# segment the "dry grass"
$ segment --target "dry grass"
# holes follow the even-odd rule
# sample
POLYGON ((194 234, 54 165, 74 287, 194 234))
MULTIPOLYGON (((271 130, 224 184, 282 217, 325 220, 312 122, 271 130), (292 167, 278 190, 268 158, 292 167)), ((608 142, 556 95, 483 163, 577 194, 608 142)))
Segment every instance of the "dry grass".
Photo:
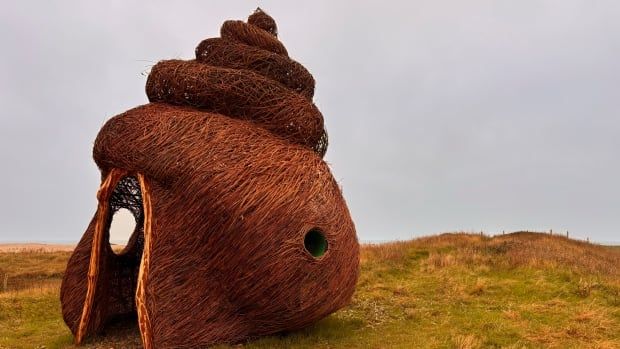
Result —
POLYGON ((429 266, 439 268, 457 265, 481 265, 495 263, 499 263, 506 267, 520 267, 524 266, 541 267, 568 266, 571 270, 610 276, 620 276, 620 250, 612 247, 598 245, 576 240, 569 239, 563 236, 529 232, 518 232, 509 234, 492 237, 477 234, 457 233, 449 233, 421 238, 408 241, 366 245, 362 251, 362 262, 370 259, 388 261, 401 261, 411 249, 422 249, 432 251, 427 261, 429 266), (498 261, 497 256, 502 256, 498 261))
MULTIPOLYGON (((453 334, 451 348, 469 348, 501 346, 516 348, 538 346, 554 348, 577 347, 620 348, 620 249, 571 239, 561 236, 528 232, 518 232, 492 237, 477 234, 449 233, 407 241, 365 246, 362 250, 363 267, 385 271, 386 265, 400 274, 409 274, 407 268, 419 268, 417 284, 427 279, 426 285, 435 293, 426 296, 426 301, 441 304, 426 312, 422 311, 418 302, 416 308, 404 307, 405 318, 423 321, 424 317, 449 319, 445 331, 455 331, 450 327, 459 323, 453 310, 446 310, 456 303, 469 310, 461 317, 467 327, 479 321, 476 332, 453 334), (493 339, 489 332, 503 328, 509 330, 510 340, 498 332, 493 339), (491 323, 483 319, 496 311, 491 323), (419 263, 406 263, 417 259, 419 263)), ((403 288, 412 296, 417 295, 399 282, 397 293, 403 295, 403 288)), ((372 278, 363 275, 360 284, 373 283, 372 278)))
POLYGON ((10 252, 19 253, 29 252, 30 253, 34 252, 37 253, 62 252, 70 252, 74 250, 75 245, 71 244, 56 244, 34 243, 2 243, 0 246, 0 253, 10 252))
POLYGON ((30 250, 26 252, 16 252, 0 253, 0 292, 7 292, 40 287, 51 282, 58 282, 62 277, 70 252, 47 252, 47 250, 30 250))
POLYGON ((476 336, 472 335, 459 335, 454 339, 454 343, 455 349, 475 349, 480 347, 481 343, 479 339, 476 336))
MULTIPOLYGON (((363 246, 361 272, 356 293, 351 305, 303 331, 263 338, 234 346, 252 348, 493 348, 620 348, 620 250, 546 234, 518 233, 494 237, 457 233, 422 238, 404 242, 363 246)), ((72 337, 60 317, 58 287, 69 253, 0 253, 0 268, 14 280, 23 278, 31 284, 0 293, 0 348, 32 348, 44 345, 48 348, 72 348, 72 337)), ((139 348, 140 339, 135 324, 120 323, 107 331, 107 335, 87 343, 85 348, 139 348)))

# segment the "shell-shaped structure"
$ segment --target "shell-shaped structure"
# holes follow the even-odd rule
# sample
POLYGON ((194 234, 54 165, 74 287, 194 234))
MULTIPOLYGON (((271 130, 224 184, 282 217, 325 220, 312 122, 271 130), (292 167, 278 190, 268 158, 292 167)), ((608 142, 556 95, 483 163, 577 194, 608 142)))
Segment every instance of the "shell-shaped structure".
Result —
POLYGON ((276 23, 259 9, 245 21, 228 21, 223 24, 220 38, 206 39, 198 45, 194 61, 166 60, 153 66, 145 87, 151 103, 132 109, 110 119, 102 128, 95 141, 94 158, 102 174, 98 208, 68 264, 61 288, 62 316, 79 343, 122 316, 136 316, 145 348, 190 348, 237 341, 307 326, 346 305, 353 294, 358 274, 359 247, 353 223, 339 187, 322 157, 328 145, 322 115, 313 103, 314 79, 303 66, 289 58, 286 49, 277 38, 276 23), (115 212, 123 207, 132 212, 138 225, 123 252, 114 252, 109 245, 109 225, 115 212))

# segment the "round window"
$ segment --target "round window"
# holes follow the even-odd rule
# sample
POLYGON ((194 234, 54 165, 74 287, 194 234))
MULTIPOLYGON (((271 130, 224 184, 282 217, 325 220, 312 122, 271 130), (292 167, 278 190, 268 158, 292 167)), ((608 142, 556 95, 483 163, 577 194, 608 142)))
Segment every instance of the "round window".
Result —
POLYGON ((328 248, 328 243, 324 235, 320 230, 316 229, 312 229, 305 235, 304 242, 304 247, 313 257, 318 258, 324 255, 328 248))

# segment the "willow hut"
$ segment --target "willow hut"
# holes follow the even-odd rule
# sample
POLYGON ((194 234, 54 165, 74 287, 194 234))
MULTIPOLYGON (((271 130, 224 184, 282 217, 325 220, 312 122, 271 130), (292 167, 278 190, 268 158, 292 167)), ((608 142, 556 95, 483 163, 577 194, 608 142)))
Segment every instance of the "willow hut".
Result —
POLYGON ((197 46, 195 60, 164 60, 153 66, 145 86, 150 103, 112 117, 101 129, 94 144, 93 157, 101 172, 97 210, 68 263, 61 289, 62 313, 78 344, 88 337, 99 334, 119 317, 136 316, 144 348, 201 347, 224 342, 237 342, 264 335, 303 328, 349 303, 358 277, 359 247, 353 222, 338 185, 323 158, 328 143, 322 115, 313 103, 314 79, 306 69, 288 56, 287 50, 278 39, 275 21, 259 9, 245 21, 224 21, 219 37, 205 40, 197 46), (124 250, 115 252, 109 244, 109 229, 113 214, 120 209, 129 209, 138 224, 124 250))

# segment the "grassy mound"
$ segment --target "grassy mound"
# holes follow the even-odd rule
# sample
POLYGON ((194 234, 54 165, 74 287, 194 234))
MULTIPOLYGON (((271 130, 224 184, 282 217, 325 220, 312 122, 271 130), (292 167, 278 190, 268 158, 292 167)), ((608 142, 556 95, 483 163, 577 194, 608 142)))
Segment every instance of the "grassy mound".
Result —
MULTIPOLYGON (((468 234, 445 234, 401 242, 364 246, 362 250, 361 276, 352 304, 305 330, 258 339, 241 345, 248 348, 415 348, 539 348, 620 348, 620 249, 586 243, 546 234, 522 232, 492 237, 468 234)), ((0 253, 0 287, 2 291, 2 272, 12 280, 26 279, 24 286, 0 292, 0 348, 71 347, 72 336, 62 322, 58 297, 59 276, 68 257, 68 253, 0 253)), ((105 338, 94 339, 85 347, 139 347, 139 335, 134 325, 120 325, 110 330, 105 338)))

